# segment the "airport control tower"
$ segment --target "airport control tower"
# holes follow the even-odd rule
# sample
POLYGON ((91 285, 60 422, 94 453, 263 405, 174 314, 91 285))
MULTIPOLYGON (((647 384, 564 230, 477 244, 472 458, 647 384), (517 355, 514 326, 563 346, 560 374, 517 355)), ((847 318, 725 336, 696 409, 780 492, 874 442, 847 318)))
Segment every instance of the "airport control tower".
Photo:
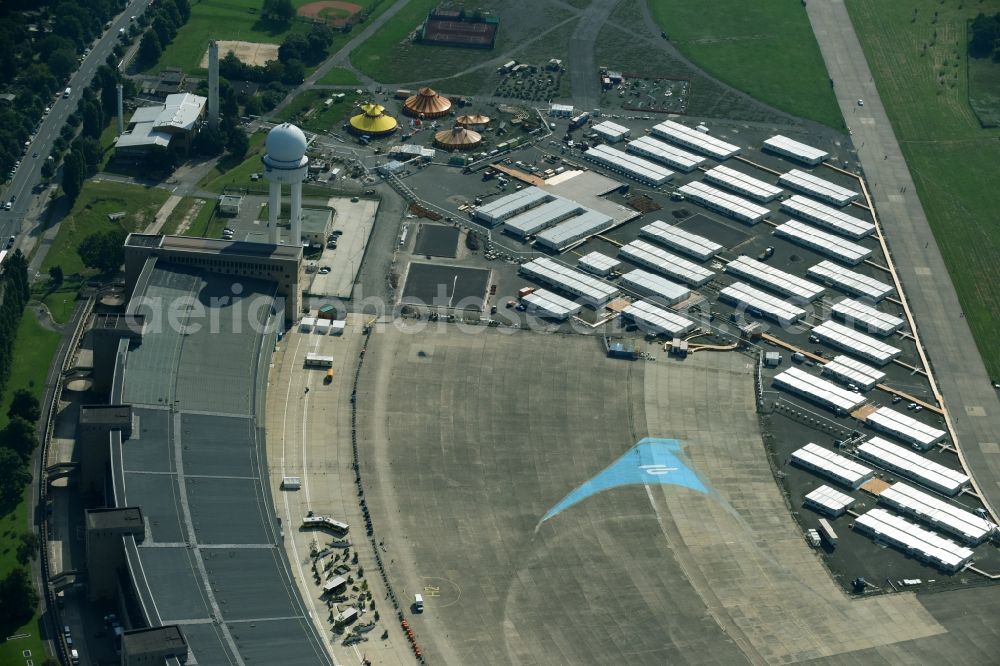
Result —
POLYGON ((266 153, 263 157, 264 173, 269 182, 269 230, 268 243, 279 244, 278 217, 281 209, 282 187, 285 183, 291 185, 290 233, 289 244, 301 246, 302 193, 302 184, 307 174, 308 160, 305 156, 307 142, 304 133, 297 127, 287 122, 271 129, 266 139, 266 153))

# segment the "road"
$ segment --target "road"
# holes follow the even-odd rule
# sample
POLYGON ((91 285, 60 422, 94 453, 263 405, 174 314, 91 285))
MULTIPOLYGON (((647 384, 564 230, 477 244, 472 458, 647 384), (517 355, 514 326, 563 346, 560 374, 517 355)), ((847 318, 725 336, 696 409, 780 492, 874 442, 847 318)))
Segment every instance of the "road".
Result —
POLYGON ((143 13, 153 0, 134 0, 123 13, 112 20, 112 24, 91 47, 91 52, 85 58, 66 86, 72 89, 68 98, 63 98, 62 93, 50 104, 51 110, 42 120, 40 126, 11 182, 2 191, 2 202, 14 199, 12 210, 0 212, 0 238, 20 235, 25 229, 25 221, 31 221, 32 188, 41 182, 41 169, 67 119, 75 110, 84 90, 90 83, 97 69, 105 63, 119 39, 119 29, 128 27, 131 17, 143 13), (38 158, 32 157, 37 152, 38 158))
POLYGON ((915 318, 920 335, 952 423, 960 451, 985 502, 991 507, 995 520, 1000 503, 1000 405, 959 304, 956 293, 932 233, 914 185, 843 0, 807 3, 807 12, 835 89, 846 123, 853 132, 855 145, 864 146, 858 153, 894 260, 915 318))

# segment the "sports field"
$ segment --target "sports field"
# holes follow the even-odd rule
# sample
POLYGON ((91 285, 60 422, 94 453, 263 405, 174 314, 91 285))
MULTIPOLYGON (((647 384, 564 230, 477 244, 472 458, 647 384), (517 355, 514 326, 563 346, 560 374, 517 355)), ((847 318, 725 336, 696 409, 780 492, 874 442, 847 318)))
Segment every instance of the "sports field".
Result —
POLYGON ((650 2, 650 9, 663 31, 684 55, 718 79, 764 102, 789 113, 819 122, 839 130, 845 127, 817 44, 802 4, 793 0, 747 3, 740 0, 675 0, 671 2, 650 2))
POLYGON ((991 376, 1000 378, 1000 331, 995 324, 1000 318, 1000 263, 1000 230, 996 223, 996 212, 1000 207, 1000 192, 996 185, 1000 151, 1000 129, 983 129, 967 102, 966 22, 983 9, 983 5, 918 0, 908 3, 887 3, 876 0, 847 0, 847 6, 887 110, 968 321, 991 376))

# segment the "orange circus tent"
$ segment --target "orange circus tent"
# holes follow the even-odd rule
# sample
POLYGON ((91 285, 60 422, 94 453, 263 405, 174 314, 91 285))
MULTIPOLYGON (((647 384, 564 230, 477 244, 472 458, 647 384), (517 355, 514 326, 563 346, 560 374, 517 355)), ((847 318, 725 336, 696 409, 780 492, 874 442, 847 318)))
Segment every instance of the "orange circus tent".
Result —
POLYGON ((482 138, 480 134, 474 131, 466 129, 460 126, 456 126, 453 128, 444 130, 436 133, 434 139, 434 144, 439 147, 446 150, 470 150, 475 148, 482 142, 482 138))
POLYGON ((423 87, 416 94, 409 97, 404 101, 403 110, 407 115, 426 118, 437 118, 445 115, 451 110, 452 104, 450 100, 440 95, 429 87, 423 87))

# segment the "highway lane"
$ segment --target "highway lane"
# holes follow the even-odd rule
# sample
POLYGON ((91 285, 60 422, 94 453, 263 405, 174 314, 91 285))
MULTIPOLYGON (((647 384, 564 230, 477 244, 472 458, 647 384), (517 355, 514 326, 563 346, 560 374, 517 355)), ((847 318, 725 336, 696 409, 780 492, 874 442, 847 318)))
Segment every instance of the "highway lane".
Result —
POLYGON ((63 98, 63 88, 59 92, 59 97, 49 101, 51 111, 41 119, 39 127, 10 183, 2 188, 2 203, 14 199, 11 211, 0 210, 0 239, 6 239, 10 236, 19 236, 32 228, 34 221, 32 209, 33 188, 41 182, 41 171, 42 165, 51 152, 54 144, 68 118, 75 110, 85 88, 90 84, 97 69, 104 64, 120 38, 119 29, 128 28, 132 16, 140 16, 153 0, 133 0, 91 47, 91 51, 84 59, 65 87, 72 88, 68 98, 63 98))

